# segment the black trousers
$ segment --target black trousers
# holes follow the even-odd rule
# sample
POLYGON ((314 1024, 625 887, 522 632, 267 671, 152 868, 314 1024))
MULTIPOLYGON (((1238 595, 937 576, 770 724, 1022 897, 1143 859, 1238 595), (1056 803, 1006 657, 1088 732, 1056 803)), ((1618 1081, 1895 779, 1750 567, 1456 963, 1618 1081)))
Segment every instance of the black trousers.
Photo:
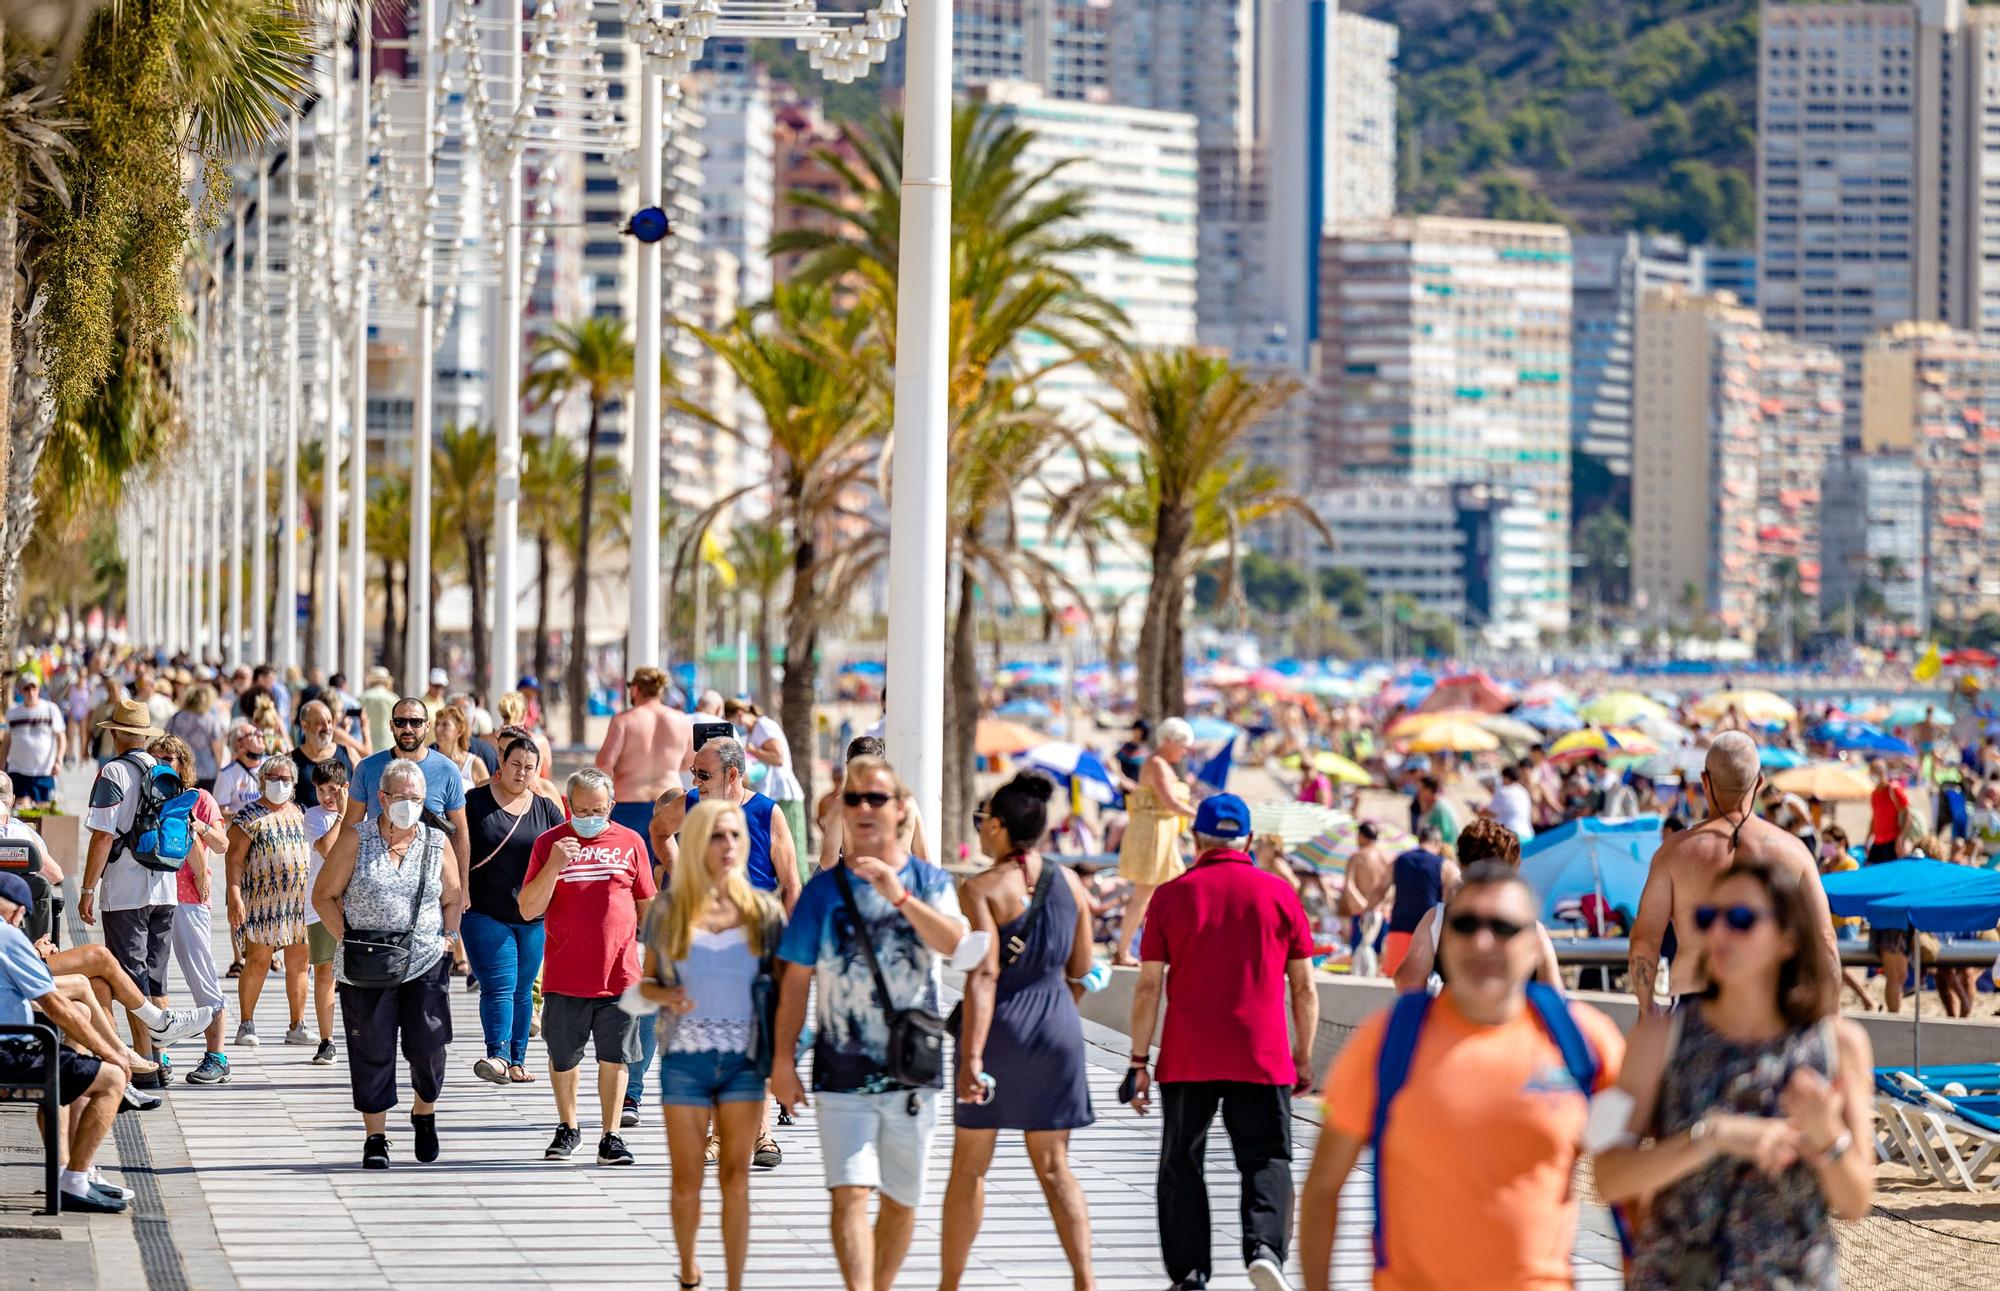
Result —
POLYGON ((413 1091, 419 1101, 436 1101, 446 1071, 446 1048, 452 1037, 449 995, 451 956, 447 953, 426 973, 397 987, 372 988, 340 983, 338 989, 344 1027, 354 1106, 363 1113, 385 1112, 397 1105, 396 1056, 399 1034, 402 1053, 408 1064, 413 1091))
POLYGON ((1164 1119, 1157 1187, 1157 1211, 1162 1250, 1169 1280, 1177 1283, 1196 1273, 1211 1278, 1210 1207, 1204 1172, 1204 1152, 1210 1126, 1219 1107, 1241 1179, 1241 1225, 1245 1265, 1264 1252, 1282 1263, 1287 1256, 1294 1203, 1289 1087, 1228 1081, 1162 1083, 1159 1087, 1164 1119))

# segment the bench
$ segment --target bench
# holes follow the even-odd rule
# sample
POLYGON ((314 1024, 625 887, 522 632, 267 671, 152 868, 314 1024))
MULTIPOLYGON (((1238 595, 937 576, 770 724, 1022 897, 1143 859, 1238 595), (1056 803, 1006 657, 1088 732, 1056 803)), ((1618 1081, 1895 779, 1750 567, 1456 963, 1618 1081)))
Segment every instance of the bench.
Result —
POLYGON ((45 1214, 58 1215, 62 1209, 58 1181, 59 1155, 59 1119, 63 1113, 58 1091, 59 1041, 56 1031, 46 1024, 0 1024, 0 1040, 15 1037, 24 1037, 41 1045, 45 1058, 45 1079, 38 1083, 13 1082, 0 1077, 0 1103, 17 1102, 38 1103, 42 1110, 45 1181, 45 1214))

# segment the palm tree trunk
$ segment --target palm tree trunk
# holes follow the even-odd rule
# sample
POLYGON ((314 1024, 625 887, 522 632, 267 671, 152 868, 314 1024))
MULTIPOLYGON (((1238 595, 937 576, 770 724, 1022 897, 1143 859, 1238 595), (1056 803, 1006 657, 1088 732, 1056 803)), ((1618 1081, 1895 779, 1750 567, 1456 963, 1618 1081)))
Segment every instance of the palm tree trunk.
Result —
MULTIPOLYGON (((318 628, 322 608, 319 592, 319 577, 322 536, 320 525, 316 523, 311 527, 310 556, 306 569, 308 606, 307 621, 304 639, 308 656, 316 654, 319 637, 318 628)), ((317 660, 322 679, 330 672, 329 661, 317 660)))
MULTIPOLYGON (((427 652, 435 666, 442 666, 443 657, 438 617, 434 612, 429 618, 428 627, 429 640, 427 652)), ((434 570, 430 577, 430 603, 434 607, 438 604, 442 595, 442 579, 434 570)))
POLYGON ((809 813, 813 802, 812 710, 814 695, 814 657, 817 641, 817 617, 813 600, 816 583, 816 547, 809 517, 802 513, 797 487, 792 488, 790 500, 796 540, 793 563, 793 580, 786 627, 786 657, 782 684, 780 721, 792 756, 793 769, 803 789, 809 813))
POLYGON ((473 664, 473 693, 483 700, 491 695, 490 635, 486 602, 488 575, 486 564, 487 551, 485 536, 468 533, 466 544, 468 567, 468 586, 471 603, 470 614, 471 649, 473 664))
POLYGON ((593 496, 596 479, 595 465, 602 402, 593 397, 588 425, 578 535, 571 599, 572 627, 565 688, 569 714, 569 740, 574 745, 584 744, 588 702, 587 627, 593 496))
POLYGON ((773 704, 771 622, 769 595, 760 594, 754 629, 757 664, 756 697, 760 706, 768 708, 773 704))
POLYGON ((535 638, 533 645, 533 674, 539 684, 546 686, 550 678, 549 640, 550 632, 550 563, 554 549, 549 534, 545 529, 536 535, 537 559, 535 638))
POLYGON ((1140 700, 1142 716, 1153 722, 1180 713, 1184 705, 1182 620, 1185 612, 1186 584, 1184 556, 1192 531, 1192 516, 1186 507, 1162 504, 1157 515, 1152 553, 1152 582, 1148 592, 1146 618, 1142 627, 1140 647, 1140 700))
POLYGON ((969 566, 961 562, 958 600, 947 650, 947 684, 945 698, 946 745, 943 772, 943 816, 932 861, 938 864, 956 855, 956 846, 972 839, 970 823, 975 799, 975 738, 980 706, 978 682, 975 581, 969 566))
POLYGON ((396 602, 396 562, 386 557, 381 562, 384 600, 383 619, 384 643, 384 664, 394 675, 401 677, 404 672, 403 632, 398 624, 396 602))

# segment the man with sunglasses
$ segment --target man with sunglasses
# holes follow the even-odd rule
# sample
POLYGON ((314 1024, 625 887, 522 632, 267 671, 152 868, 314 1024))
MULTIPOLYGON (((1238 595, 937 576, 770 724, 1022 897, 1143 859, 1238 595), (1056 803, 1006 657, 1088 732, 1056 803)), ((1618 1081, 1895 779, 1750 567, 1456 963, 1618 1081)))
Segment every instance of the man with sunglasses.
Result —
POLYGON ((1237 795, 1221 793, 1202 800, 1193 827, 1198 856, 1193 868, 1159 888, 1148 911, 1139 948, 1142 964, 1131 1012, 1133 1109, 1143 1115, 1149 1110, 1153 1082, 1159 1081, 1164 1117, 1157 1181, 1159 1234, 1168 1275, 1176 1288, 1202 1288, 1212 1274, 1210 1208, 1202 1163, 1210 1124, 1220 1109, 1241 1178, 1242 1250, 1252 1285, 1260 1291, 1291 1291, 1284 1274, 1293 1200, 1291 1169, 1291 1098, 1312 1086, 1311 1060, 1318 1015, 1311 926, 1298 894, 1285 879, 1257 867, 1240 845, 1250 835, 1250 811, 1237 795), (1157 1071, 1152 1070, 1149 1048, 1164 990, 1166 1007, 1157 1071))
MULTIPOLYGON (((1758 746, 1748 734, 1734 729, 1717 734, 1706 755, 1701 781, 1709 818, 1664 840, 1652 860, 1630 937, 1629 980, 1643 1016, 1656 1013, 1655 992, 1665 938, 1670 927, 1679 946, 1694 946, 1693 911, 1707 900, 1714 883, 1738 858, 1751 857, 1794 872, 1815 912, 1813 931, 1819 935, 1830 981, 1841 978, 1835 932, 1814 857, 1795 834, 1754 814, 1761 777, 1758 746)), ((1676 997, 1704 990, 1698 958, 1690 953, 1675 960, 1670 989, 1676 997)))
POLYGON ((852 1291, 884 1291, 892 1285, 912 1238, 914 1215, 924 1196, 928 1148, 936 1123, 941 1073, 921 1086, 902 1085, 889 1072, 890 1009, 939 1011, 941 963, 972 941, 949 874, 909 854, 898 839, 907 809, 905 790, 886 760, 864 756, 848 763, 842 798, 847 853, 839 866, 818 872, 806 883, 778 949, 781 975, 771 1092, 788 1112, 805 1101, 795 1062, 810 989, 817 983, 818 1014, 813 1063, 813 1090, 827 1186, 832 1194, 831 1236, 846 1285, 852 1291), (871 949, 890 995, 886 1008, 869 959, 871 949), (869 1197, 880 1191, 877 1222, 868 1224, 869 1197))
POLYGON ((1364 1022, 1336 1059, 1325 1080, 1325 1117, 1300 1202, 1300 1255, 1306 1291, 1328 1289, 1342 1188, 1365 1146, 1376 1152, 1376 1287, 1569 1287, 1578 1206, 1570 1184, 1594 1093, 1615 1084, 1625 1051, 1622 1036, 1608 1016, 1585 1005, 1567 1005, 1544 987, 1541 1004, 1530 1000, 1529 983, 1541 959, 1534 893, 1514 870, 1499 861, 1471 865, 1446 909, 1439 954, 1448 971, 1439 997, 1409 996, 1364 1022), (1574 1075, 1543 1009, 1548 1007, 1586 1047, 1593 1070, 1588 1089, 1574 1075), (1377 1093, 1400 1065, 1401 1084, 1389 1084, 1387 1116, 1378 1116, 1377 1093))
POLYGON ((462 891, 469 880, 469 841, 463 777, 451 759, 430 746, 431 716, 424 699, 406 696, 395 703, 390 715, 391 747, 365 757, 355 766, 344 821, 349 827, 381 815, 380 783, 383 772, 398 759, 417 763, 423 771, 426 786, 425 809, 433 823, 447 822, 462 891))
POLYGON ((794 842, 788 823, 774 800, 751 789, 747 779, 747 755, 739 740, 720 736, 706 741, 694 755, 689 773, 695 786, 686 793, 672 786, 658 797, 649 830, 651 843, 663 869, 670 872, 678 852, 677 836, 687 812, 706 798, 718 798, 742 807, 748 830, 749 854, 747 873, 753 887, 778 894, 788 914, 796 906, 801 889, 794 842))

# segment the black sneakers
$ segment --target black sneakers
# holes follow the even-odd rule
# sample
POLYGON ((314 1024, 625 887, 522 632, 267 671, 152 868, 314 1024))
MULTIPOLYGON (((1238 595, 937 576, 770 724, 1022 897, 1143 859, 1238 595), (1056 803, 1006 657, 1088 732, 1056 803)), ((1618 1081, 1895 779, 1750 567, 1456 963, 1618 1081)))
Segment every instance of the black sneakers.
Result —
POLYGON ((621 1110, 620 1124, 621 1128, 634 1128, 639 1126, 641 1121, 638 1102, 628 1096, 623 1102, 621 1110))
POLYGON ((370 1134, 365 1141, 362 1163, 363 1169, 378 1170, 386 1170, 389 1166, 389 1140, 387 1134, 370 1134))
POLYGON ((597 1162, 601 1165, 634 1165, 634 1158, 618 1134, 604 1134, 598 1146, 597 1162))
POLYGON ((414 1154, 417 1161, 424 1163, 434 1162, 439 1156, 440 1148, 435 1114, 420 1115, 413 1112, 409 1114, 414 1136, 414 1154))
POLYGON ((580 1134, 577 1128, 567 1125, 559 1125, 549 1145, 545 1151, 545 1160, 561 1160, 569 1158, 580 1143, 580 1134))

